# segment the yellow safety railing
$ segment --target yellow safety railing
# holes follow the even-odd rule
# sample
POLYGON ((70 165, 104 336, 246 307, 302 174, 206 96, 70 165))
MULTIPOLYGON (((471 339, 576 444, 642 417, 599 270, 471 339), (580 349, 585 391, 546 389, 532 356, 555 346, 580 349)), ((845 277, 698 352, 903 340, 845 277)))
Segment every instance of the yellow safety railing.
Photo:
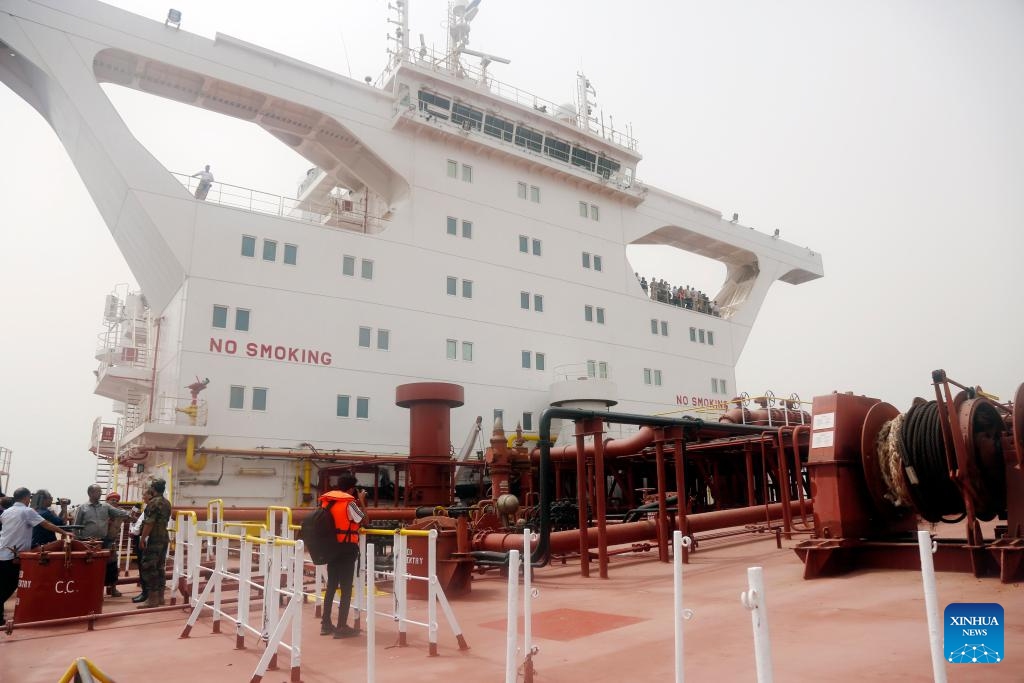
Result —
POLYGON ((71 683, 78 675, 82 681, 98 681, 101 683, 114 683, 113 679, 107 675, 86 658, 80 657, 75 659, 57 683, 71 683))

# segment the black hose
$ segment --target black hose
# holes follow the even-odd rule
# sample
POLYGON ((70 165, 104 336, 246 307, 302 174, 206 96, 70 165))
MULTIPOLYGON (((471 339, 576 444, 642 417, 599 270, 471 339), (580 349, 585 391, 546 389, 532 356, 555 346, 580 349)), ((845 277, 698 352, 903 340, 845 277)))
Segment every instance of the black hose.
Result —
POLYGON ((938 407, 935 401, 913 405, 907 412, 902 432, 904 461, 911 497, 918 512, 926 521, 936 523, 951 515, 962 515, 965 511, 964 501, 958 489, 950 477, 939 420, 938 407))

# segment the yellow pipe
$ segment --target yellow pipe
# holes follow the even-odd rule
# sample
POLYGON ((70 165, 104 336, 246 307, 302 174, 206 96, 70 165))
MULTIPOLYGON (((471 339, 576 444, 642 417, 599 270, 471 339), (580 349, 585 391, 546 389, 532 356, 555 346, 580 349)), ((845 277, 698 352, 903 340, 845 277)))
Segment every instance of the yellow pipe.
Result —
POLYGON ((165 481, 166 485, 166 498, 171 505, 174 506, 173 491, 173 470, 172 465, 169 463, 162 463, 155 465, 156 469, 167 467, 167 477, 165 481))
POLYGON ((195 437, 191 435, 187 437, 186 450, 186 457, 185 462, 187 467, 191 470, 198 472, 203 470, 207 463, 207 453, 200 453, 198 461, 195 458, 195 437))
POLYGON ((283 506, 268 506, 267 509, 266 528, 270 529, 273 528, 273 524, 274 516, 273 511, 281 511, 286 513, 286 522, 284 527, 290 527, 292 523, 292 512, 291 508, 283 506))
POLYGON ((311 489, 312 462, 310 460, 306 460, 304 464, 303 485, 303 502, 310 501, 311 489))
POLYGON ((525 442, 526 441, 532 441, 534 442, 539 441, 539 435, 531 434, 522 434, 520 437, 517 433, 513 433, 508 437, 507 442, 507 446, 511 448, 517 440, 521 439, 525 442))

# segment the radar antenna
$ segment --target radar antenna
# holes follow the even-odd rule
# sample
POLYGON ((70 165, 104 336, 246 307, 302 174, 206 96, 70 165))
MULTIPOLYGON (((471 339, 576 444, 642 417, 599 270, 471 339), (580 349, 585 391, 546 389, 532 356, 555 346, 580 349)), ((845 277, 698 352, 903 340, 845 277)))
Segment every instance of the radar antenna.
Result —
POLYGON ((509 64, 510 60, 505 58, 479 51, 468 49, 472 21, 478 13, 481 0, 453 0, 449 5, 448 37, 449 41, 448 57, 450 70, 460 76, 466 75, 462 68, 460 59, 463 54, 480 58, 480 82, 486 85, 487 77, 487 68, 493 62, 509 64))

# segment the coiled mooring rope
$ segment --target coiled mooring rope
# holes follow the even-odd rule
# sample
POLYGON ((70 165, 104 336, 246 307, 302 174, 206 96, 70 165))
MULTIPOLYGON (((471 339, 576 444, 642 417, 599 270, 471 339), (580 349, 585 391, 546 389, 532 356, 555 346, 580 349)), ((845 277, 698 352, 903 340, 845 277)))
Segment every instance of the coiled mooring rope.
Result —
POLYGON ((928 522, 959 521, 965 511, 964 503, 959 491, 950 478, 936 401, 916 403, 905 413, 883 425, 876 444, 883 480, 889 492, 883 496, 898 507, 905 506, 913 507, 928 522), (960 515, 957 520, 944 519, 950 515, 960 515))

